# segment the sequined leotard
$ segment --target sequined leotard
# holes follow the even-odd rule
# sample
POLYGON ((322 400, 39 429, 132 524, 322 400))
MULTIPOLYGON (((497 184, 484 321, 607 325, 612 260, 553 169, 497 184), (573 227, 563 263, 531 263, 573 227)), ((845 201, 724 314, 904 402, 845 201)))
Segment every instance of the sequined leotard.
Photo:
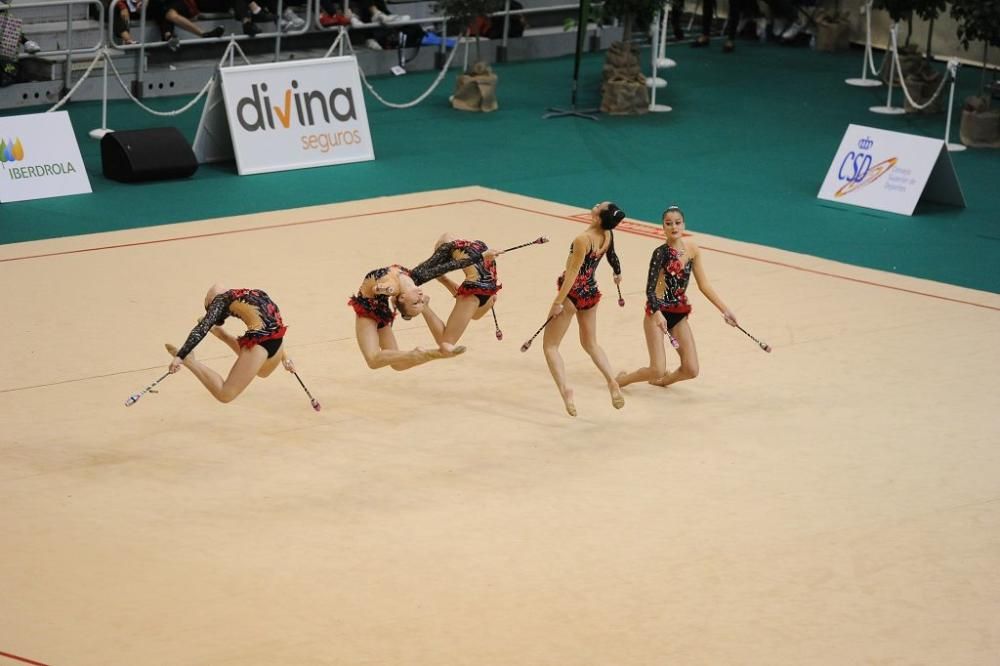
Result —
MULTIPOLYGON (((407 269, 397 264, 373 270, 366 275, 364 280, 372 279, 376 282, 389 273, 392 267, 398 268, 400 273, 408 275, 418 286, 449 272, 483 261, 482 252, 486 250, 477 251, 471 248, 465 248, 468 257, 457 259, 452 258, 450 244, 444 244, 437 248, 430 258, 412 269, 407 269)), ((348 302, 358 316, 375 320, 379 329, 391 324, 396 316, 390 304, 390 297, 381 293, 371 297, 364 296, 360 290, 356 295, 352 296, 348 302)))
MULTIPOLYGON (((471 295, 478 297, 480 306, 485 305, 489 298, 498 293, 502 286, 498 281, 496 261, 490 259, 483 259, 466 268, 466 278, 457 289, 456 296, 471 295), (474 277, 469 274, 470 270, 474 272, 474 277)), ((475 253, 481 256, 489 248, 482 240, 456 240, 442 245, 450 246, 450 254, 453 259, 460 259, 475 253)))
MULTIPOLYGON (((600 300, 602 295, 597 284, 595 273, 600 261, 602 254, 592 249, 586 255, 571 289, 568 294, 568 298, 578 310, 586 310, 595 306, 600 300)), ((620 275, 621 267, 619 259, 615 251, 613 232, 609 232, 612 236, 606 254, 615 275, 620 275)), ((563 287, 565 272, 557 279, 557 289, 563 287)), ((574 251, 571 243, 570 254, 574 251)))
POLYGON ((646 292, 647 298, 646 313, 650 315, 658 311, 666 313, 685 314, 691 312, 691 306, 688 301, 686 293, 693 267, 693 259, 684 264, 681 259, 681 252, 664 244, 656 248, 651 257, 647 279, 646 292))
POLYGON ((216 296, 208 305, 205 316, 191 332, 181 349, 177 352, 177 356, 183 359, 195 348, 214 326, 223 324, 228 317, 234 316, 242 320, 248 329, 245 334, 236 340, 241 348, 249 348, 266 341, 281 339, 284 335, 286 330, 277 306, 264 291, 256 289, 231 289, 216 296))

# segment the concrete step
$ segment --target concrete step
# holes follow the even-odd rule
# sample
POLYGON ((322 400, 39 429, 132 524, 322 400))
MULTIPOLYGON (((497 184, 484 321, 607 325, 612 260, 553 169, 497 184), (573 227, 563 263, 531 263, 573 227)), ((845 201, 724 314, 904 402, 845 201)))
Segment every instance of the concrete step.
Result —
MULTIPOLYGON (((26 37, 36 42, 42 48, 42 52, 62 50, 67 48, 67 25, 65 20, 61 21, 48 21, 23 25, 23 31, 26 37)), ((96 21, 84 18, 72 21, 71 47, 75 49, 93 47, 100 43, 102 35, 101 25, 96 21)))
MULTIPOLYGON (((67 19, 67 7, 55 5, 51 6, 41 6, 28 2, 19 2, 11 9, 10 13, 23 21, 26 26, 36 23, 53 22, 61 22, 64 26, 67 19)), ((89 18, 89 10, 87 5, 71 5, 69 9, 71 18, 77 20, 89 18)))

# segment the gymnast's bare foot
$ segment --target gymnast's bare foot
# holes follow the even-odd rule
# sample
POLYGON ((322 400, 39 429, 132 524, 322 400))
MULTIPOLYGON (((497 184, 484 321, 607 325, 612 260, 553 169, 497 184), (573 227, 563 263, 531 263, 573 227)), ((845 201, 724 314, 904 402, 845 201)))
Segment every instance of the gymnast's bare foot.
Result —
POLYGON ((574 393, 572 389, 567 389, 563 392, 562 396, 567 413, 571 416, 575 417, 577 416, 577 412, 574 401, 574 393))
POLYGON ((611 396, 613 406, 617 409, 622 409, 626 403, 623 395, 617 382, 611 381, 608 386, 611 396))
POLYGON ((623 388, 629 384, 623 380, 626 377, 628 373, 624 371, 622 371, 617 374, 615 378, 615 382, 619 385, 619 388, 623 388))
POLYGON ((438 346, 444 357, 449 357, 459 355, 466 351, 466 347, 462 345, 456 345, 451 343, 443 342, 438 346))

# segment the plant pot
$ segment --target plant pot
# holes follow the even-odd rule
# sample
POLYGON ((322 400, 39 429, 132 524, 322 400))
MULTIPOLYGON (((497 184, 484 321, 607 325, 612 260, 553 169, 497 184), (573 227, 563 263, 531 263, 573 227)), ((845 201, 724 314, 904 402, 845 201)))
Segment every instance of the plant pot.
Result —
MULTIPOLYGON (((894 88, 900 86, 900 75, 904 78, 910 76, 919 71, 925 63, 923 57, 920 53, 916 45, 899 46, 899 59, 901 72, 897 71, 893 72, 892 76, 894 88)), ((891 52, 889 52, 879 73, 879 77, 883 83, 888 83, 890 68, 892 61, 891 52)))
POLYGON ((638 61, 638 52, 633 45, 626 45, 621 42, 615 42, 609 47, 603 69, 601 112, 611 115, 641 115, 649 112, 649 91, 638 61))
POLYGON ((453 108, 464 111, 491 112, 498 109, 496 90, 498 78, 488 65, 482 62, 477 62, 465 73, 458 76, 454 92, 450 99, 453 108))
MULTIPOLYGON (((921 105, 927 103, 938 89, 944 76, 924 61, 924 66, 921 70, 910 75, 905 79, 906 89, 916 102, 921 105)), ((945 94, 940 94, 934 102, 922 109, 915 108, 904 95, 904 107, 907 113, 936 114, 944 111, 945 94)))
POLYGON ((816 50, 830 52, 843 51, 848 49, 850 45, 850 24, 846 14, 824 14, 817 18, 816 50))
POLYGON ((1000 109, 993 109, 987 108, 986 99, 981 97, 969 97, 963 107, 960 128, 960 138, 962 143, 971 147, 994 148, 1000 148, 1000 109))

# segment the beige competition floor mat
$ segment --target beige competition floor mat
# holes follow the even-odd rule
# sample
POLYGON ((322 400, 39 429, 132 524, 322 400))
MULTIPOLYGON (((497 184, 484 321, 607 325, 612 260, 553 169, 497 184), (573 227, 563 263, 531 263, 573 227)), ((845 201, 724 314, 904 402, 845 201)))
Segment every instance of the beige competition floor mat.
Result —
MULTIPOLYGON (((580 416, 566 416, 537 342, 526 354, 519 347, 543 322, 572 237, 583 229, 581 209, 480 188, 462 189, 0 247, 0 276, 7 312, 0 386, 0 662, 70 666, 335 666, 994 665, 1000 663, 1000 503, 999 296, 698 234, 698 219, 688 220, 714 286, 749 331, 774 347, 770 355, 725 322, 691 284, 701 377, 666 389, 632 385, 619 412, 571 327, 562 347, 580 416), (354 314, 345 304, 368 270, 391 263, 416 264, 444 230, 506 248, 545 235, 553 242, 501 256, 498 318, 506 338, 496 341, 491 318, 472 323, 465 355, 401 372, 367 369, 354 340, 354 314), (185 369, 128 409, 123 402, 163 373, 169 360, 162 343, 181 343, 200 312, 203 293, 212 282, 268 290, 289 324, 287 346, 323 411, 315 413, 292 375, 279 370, 228 405, 218 404, 185 369)), ((618 308, 610 271, 602 262, 599 338, 615 369, 633 369, 647 362, 641 323, 646 270, 659 227, 628 222, 617 235, 626 308, 618 308)), ((231 365, 232 353, 211 337, 198 346, 197 356, 221 371, 231 365)), ((417 319, 395 325, 402 348, 432 344, 425 326, 417 319)), ((446 315, 451 299, 440 285, 428 285, 436 311, 446 315)))

